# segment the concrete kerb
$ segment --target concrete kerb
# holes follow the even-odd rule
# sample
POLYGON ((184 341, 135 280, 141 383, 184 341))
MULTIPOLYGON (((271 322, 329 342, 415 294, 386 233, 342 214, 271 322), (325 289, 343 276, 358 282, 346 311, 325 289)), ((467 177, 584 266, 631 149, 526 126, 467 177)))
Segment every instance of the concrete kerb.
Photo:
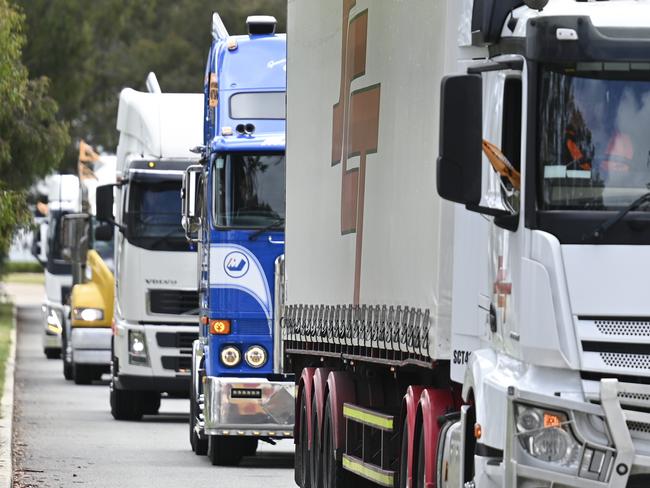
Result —
POLYGON ((0 402, 0 488, 11 488, 13 485, 13 426, 14 404, 14 380, 17 338, 17 311, 15 305, 13 308, 13 327, 10 334, 10 343, 9 352, 6 363, 5 374, 5 380, 2 398, 0 402))

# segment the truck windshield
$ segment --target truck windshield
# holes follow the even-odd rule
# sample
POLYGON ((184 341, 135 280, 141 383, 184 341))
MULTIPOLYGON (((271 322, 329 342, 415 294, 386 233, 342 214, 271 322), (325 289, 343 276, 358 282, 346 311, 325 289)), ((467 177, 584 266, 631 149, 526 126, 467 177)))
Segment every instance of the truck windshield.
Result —
POLYGON ((544 210, 614 210, 625 207, 650 189, 650 75, 648 65, 638 66, 628 63, 582 63, 568 69, 546 69, 541 75, 539 118, 540 135, 539 148, 541 188, 540 205, 544 210))
POLYGON ((214 221, 216 227, 241 228, 254 229, 264 227, 285 218, 285 154, 256 153, 258 154, 231 153, 216 157, 213 168, 214 221))
POLYGON ((129 184, 129 196, 127 220, 128 237, 130 242, 137 246, 152 250, 176 251, 189 250, 181 223, 181 200, 180 196, 181 184, 181 179, 148 179, 141 180, 132 178, 129 184))
POLYGON ((65 261, 62 252, 62 227, 63 217, 69 212, 58 210, 51 210, 48 228, 48 260, 65 261))

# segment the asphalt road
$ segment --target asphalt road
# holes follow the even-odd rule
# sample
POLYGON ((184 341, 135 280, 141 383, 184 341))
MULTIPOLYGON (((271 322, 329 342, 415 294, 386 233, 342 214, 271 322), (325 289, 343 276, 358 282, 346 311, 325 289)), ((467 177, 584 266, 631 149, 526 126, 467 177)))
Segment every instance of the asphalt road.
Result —
POLYGON ((39 318, 40 310, 36 307, 21 307, 18 316, 18 341, 16 375, 14 437, 14 487, 72 487, 76 486, 110 488, 141 487, 242 487, 287 488, 295 486, 293 479, 293 442, 286 439, 274 447, 261 442, 256 456, 244 459, 241 466, 236 468, 213 467, 206 457, 194 455, 189 446, 187 419, 189 408, 188 401, 183 399, 163 399, 160 415, 145 417, 141 422, 117 422, 110 415, 107 383, 97 383, 91 386, 77 386, 63 378, 61 360, 47 360, 42 352, 39 318))

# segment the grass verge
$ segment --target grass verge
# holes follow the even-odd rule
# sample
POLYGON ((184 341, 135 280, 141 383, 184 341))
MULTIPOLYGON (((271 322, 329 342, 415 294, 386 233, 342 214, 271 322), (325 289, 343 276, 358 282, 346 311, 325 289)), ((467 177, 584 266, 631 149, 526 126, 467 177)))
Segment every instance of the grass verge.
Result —
POLYGON ((32 273, 22 272, 20 273, 9 273, 2 278, 2 282, 3 281, 7 283, 30 284, 44 284, 44 273, 32 273))
POLYGON ((0 303, 0 400, 4 389, 6 362, 10 348, 10 337, 12 326, 13 328, 12 304, 8 303, 0 303))

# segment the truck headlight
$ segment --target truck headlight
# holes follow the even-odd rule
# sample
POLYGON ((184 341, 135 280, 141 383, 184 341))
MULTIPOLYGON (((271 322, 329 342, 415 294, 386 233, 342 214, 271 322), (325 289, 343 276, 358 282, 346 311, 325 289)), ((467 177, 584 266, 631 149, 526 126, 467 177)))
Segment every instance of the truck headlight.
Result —
POLYGON ((143 331, 133 330, 129 330, 128 336, 129 340, 129 364, 148 365, 149 361, 146 343, 145 335, 143 331))
POLYGON ((74 320, 87 321, 85 322, 99 321, 104 319, 104 312, 102 309, 94 308, 75 307, 72 311, 72 317, 74 320))
POLYGON ((246 352, 244 357, 246 362, 250 367, 255 368, 259 368, 263 366, 267 360, 267 352, 263 347, 258 345, 254 345, 249 348, 246 352))
POLYGON ((221 351, 220 357, 223 364, 228 367, 233 367, 237 365, 241 362, 241 355, 240 351, 237 347, 233 346, 225 346, 221 351))
POLYGON ((516 409, 516 416, 515 421, 518 438, 524 450, 538 460, 558 465, 565 468, 578 469, 580 462, 580 453, 581 445, 572 432, 567 415, 563 413, 525 405, 517 404, 516 409))

